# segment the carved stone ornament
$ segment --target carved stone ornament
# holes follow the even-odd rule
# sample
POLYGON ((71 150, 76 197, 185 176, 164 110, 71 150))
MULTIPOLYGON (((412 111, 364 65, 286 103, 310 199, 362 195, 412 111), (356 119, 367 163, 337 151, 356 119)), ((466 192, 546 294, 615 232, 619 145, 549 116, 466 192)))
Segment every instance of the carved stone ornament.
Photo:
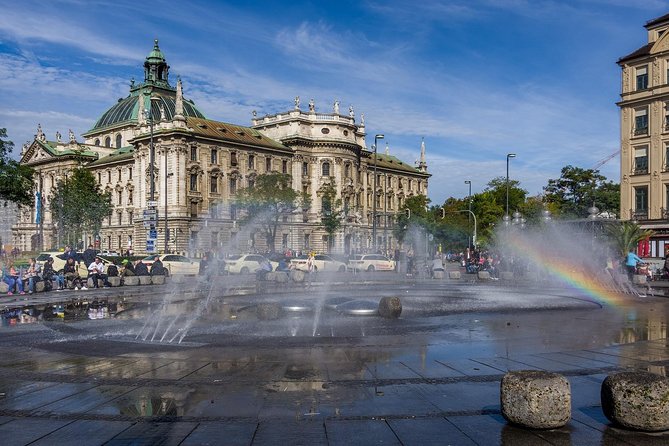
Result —
POLYGON ((626 67, 623 68, 623 92, 628 92, 630 88, 630 68, 626 66, 626 67))
POLYGON ((309 102, 309 111, 311 112, 315 112, 315 103, 313 98, 311 98, 309 102))
POLYGON ((41 124, 38 124, 38 126, 36 138, 38 141, 45 142, 46 140, 46 138, 41 126, 41 124))
POLYGON ((653 74, 652 78, 653 80, 653 85, 659 85, 660 83, 660 68, 659 59, 655 59, 652 66, 653 74))
POLYGON ((628 174, 624 174, 622 179, 623 181, 623 183, 629 183, 629 178, 628 174))

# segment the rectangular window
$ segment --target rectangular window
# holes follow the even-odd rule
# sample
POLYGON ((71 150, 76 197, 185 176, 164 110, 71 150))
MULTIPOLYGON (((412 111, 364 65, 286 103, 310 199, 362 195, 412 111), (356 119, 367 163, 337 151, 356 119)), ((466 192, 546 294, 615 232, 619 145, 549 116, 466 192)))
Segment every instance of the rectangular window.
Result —
POLYGON ((307 162, 303 162, 302 165, 302 176, 308 176, 308 164, 307 162))
POLYGON ((635 148, 634 171, 635 174, 644 174, 648 173, 648 146, 644 146, 635 148))
POLYGON ((128 192, 127 204, 130 205, 134 204, 133 203, 133 191, 131 188, 128 192))
POLYGON ((117 172, 118 174, 118 180, 116 181, 120 182, 122 178, 121 168, 120 170, 119 168, 117 172))
POLYGON ((191 216, 192 217, 194 218, 198 216, 198 203, 196 202, 191 202, 190 210, 191 216))
POLYGON ((217 177, 215 176, 211 176, 210 179, 210 192, 213 193, 218 193, 218 184, 217 177))
POLYGON ((217 164, 218 162, 218 156, 217 149, 211 149, 211 160, 210 158, 211 164, 217 164))
POLYGON ((128 170, 129 170, 129 179, 132 179, 133 177, 133 170, 131 166, 128 170))
POLYGON ((648 66, 643 66, 636 69, 636 91, 648 89, 648 66))
POLYGON ((120 212, 118 213, 117 214, 117 224, 120 226, 122 223, 122 213, 120 212))
POLYGON ((648 110, 645 106, 644 108, 635 110, 635 126, 634 133, 635 135, 648 134, 648 110))
POLYGON ((234 220, 237 218, 237 208, 235 204, 231 204, 233 205, 230 205, 230 218, 234 220))
POLYGON ((635 197, 635 217, 638 214, 647 214, 648 210, 648 186, 634 187, 635 197))
POLYGON ((190 160, 193 161, 197 161, 197 147, 192 146, 190 150, 190 160))
POLYGON ((665 205, 663 214, 662 218, 667 218, 669 214, 669 184, 665 184, 665 205))
POLYGON ((286 249, 287 247, 288 249, 288 234, 282 234, 282 248, 286 249))
POLYGON ((134 222, 133 218, 134 216, 132 211, 129 211, 128 214, 128 219, 130 224, 133 224, 134 222))
POLYGON ((111 183, 111 171, 106 172, 108 173, 108 180, 107 178, 108 183, 111 183))
POLYGON ((267 157, 265 160, 265 171, 267 172, 271 172, 272 168, 272 162, 270 157, 267 157))
POLYGON ((255 160, 254 155, 249 155, 248 160, 248 169, 251 170, 255 169, 255 160))
POLYGON ((253 189, 255 187, 255 183, 254 179, 248 179, 248 187, 249 189, 253 189))
POLYGON ((282 163, 282 172, 283 174, 287 174, 288 172, 287 160, 283 160, 282 163))
POLYGON ((229 187, 230 195, 232 195, 236 194, 236 189, 237 183, 235 178, 231 178, 229 181, 229 187))
POLYGON ((235 152, 231 152, 230 155, 230 164, 232 167, 236 167, 238 164, 237 157, 237 153, 235 152))
POLYGON ((191 174, 190 177, 190 191, 197 191, 197 174, 191 174))

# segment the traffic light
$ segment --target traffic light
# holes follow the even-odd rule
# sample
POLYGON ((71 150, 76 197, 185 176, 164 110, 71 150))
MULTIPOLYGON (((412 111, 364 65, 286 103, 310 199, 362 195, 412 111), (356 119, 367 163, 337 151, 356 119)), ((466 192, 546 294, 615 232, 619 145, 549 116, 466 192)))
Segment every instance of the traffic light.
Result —
POLYGON ((412 218, 411 217, 411 210, 408 208, 405 209, 405 214, 408 219, 412 218))
POLYGON ((442 207, 441 210, 441 218, 444 219, 445 217, 446 211, 445 213, 445 208, 442 207))

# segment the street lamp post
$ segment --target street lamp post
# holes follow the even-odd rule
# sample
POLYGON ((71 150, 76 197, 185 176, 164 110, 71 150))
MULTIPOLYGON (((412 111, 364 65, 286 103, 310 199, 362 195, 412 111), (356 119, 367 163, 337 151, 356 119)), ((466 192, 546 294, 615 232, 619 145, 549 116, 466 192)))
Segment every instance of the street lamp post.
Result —
MULTIPOLYGON (((466 180, 463 182, 469 186, 468 199, 468 210, 471 214, 471 192, 472 187, 471 184, 471 180, 466 180)), ((471 252, 471 239, 472 238, 468 237, 468 246, 471 252)), ((471 225, 471 215, 469 217, 469 222, 471 225)))
POLYGON ((513 153, 509 153, 506 157, 506 209, 505 216, 508 221, 509 213, 509 162, 510 158, 515 158, 517 154, 513 153))
POLYGON ((377 207, 377 199, 376 195, 377 191, 377 143, 379 139, 384 139, 384 134, 376 134, 374 140, 374 164, 373 197, 372 228, 372 236, 373 240, 372 242, 374 253, 377 249, 376 231, 377 227, 376 219, 377 207))

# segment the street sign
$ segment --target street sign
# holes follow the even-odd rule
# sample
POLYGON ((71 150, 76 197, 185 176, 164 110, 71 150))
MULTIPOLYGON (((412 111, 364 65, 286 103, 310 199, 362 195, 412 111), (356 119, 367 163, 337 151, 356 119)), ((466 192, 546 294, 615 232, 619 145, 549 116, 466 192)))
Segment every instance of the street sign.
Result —
POLYGON ((156 229, 152 229, 148 231, 147 240, 157 240, 157 231, 156 229))
POLYGON ((155 228, 156 226, 157 221, 155 220, 146 220, 143 222, 144 228, 149 229, 155 228))
POLYGON ((151 208, 152 207, 156 207, 158 206, 158 202, 156 201, 147 201, 147 206, 151 208))
POLYGON ((153 209, 147 209, 143 211, 143 215, 145 220, 150 219, 156 219, 157 217, 157 210, 153 209))
POLYGON ((146 243, 146 252, 152 253, 155 252, 156 249, 155 244, 155 240, 147 240, 146 243))

